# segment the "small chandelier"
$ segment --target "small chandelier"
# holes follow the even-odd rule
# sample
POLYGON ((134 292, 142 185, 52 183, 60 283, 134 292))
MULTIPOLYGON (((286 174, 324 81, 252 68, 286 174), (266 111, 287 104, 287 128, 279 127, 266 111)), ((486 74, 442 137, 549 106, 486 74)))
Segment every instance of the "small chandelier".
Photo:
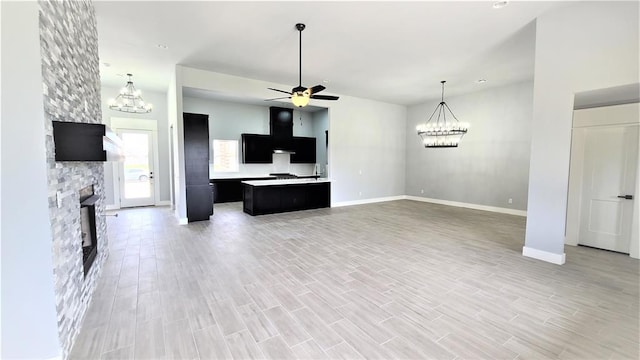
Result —
POLYGON ((148 113, 152 111, 152 104, 146 104, 140 96, 141 92, 140 90, 136 90, 131 79, 133 74, 126 74, 129 78, 125 86, 120 90, 120 94, 114 99, 109 100, 109 108, 113 110, 130 113, 148 113))
POLYGON ((463 136, 467 133, 468 127, 467 123, 459 122, 449 107, 444 101, 444 85, 446 81, 441 81, 442 87, 442 97, 440 102, 426 123, 416 126, 417 133, 422 139, 423 143, 426 148, 438 148, 457 147, 463 136), (447 118, 446 111, 448 111, 455 122, 447 118), (436 111, 438 115, 436 120, 432 121, 436 111))

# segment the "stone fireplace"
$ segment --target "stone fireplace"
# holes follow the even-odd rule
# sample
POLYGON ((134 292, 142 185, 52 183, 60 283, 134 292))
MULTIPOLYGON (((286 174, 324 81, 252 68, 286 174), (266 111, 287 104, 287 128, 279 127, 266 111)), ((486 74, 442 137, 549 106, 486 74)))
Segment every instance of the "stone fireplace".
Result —
POLYGON ((56 161, 55 146, 53 134, 53 121, 61 121, 92 124, 102 124, 97 27, 94 7, 92 1, 38 1, 39 12, 41 67, 44 113, 45 138, 49 195, 48 200, 52 241, 54 286, 59 337, 62 350, 62 359, 68 358, 96 289, 104 263, 109 254, 105 216, 105 196, 104 163, 96 161, 56 161))

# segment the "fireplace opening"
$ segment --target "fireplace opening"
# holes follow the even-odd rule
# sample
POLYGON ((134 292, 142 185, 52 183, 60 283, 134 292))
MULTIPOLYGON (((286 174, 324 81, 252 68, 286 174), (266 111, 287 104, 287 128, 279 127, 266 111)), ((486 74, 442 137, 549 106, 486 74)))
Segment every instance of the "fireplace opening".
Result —
POLYGON ((83 257, 83 266, 84 276, 86 276, 97 255, 97 241, 96 228, 95 205, 99 198, 99 196, 94 193, 93 185, 84 188, 79 191, 80 205, 81 242, 83 257))

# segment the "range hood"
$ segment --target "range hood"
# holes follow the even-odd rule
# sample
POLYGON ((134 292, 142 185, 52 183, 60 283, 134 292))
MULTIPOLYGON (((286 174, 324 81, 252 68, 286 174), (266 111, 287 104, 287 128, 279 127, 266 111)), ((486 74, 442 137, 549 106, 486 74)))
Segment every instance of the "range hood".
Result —
POLYGON ((273 152, 275 154, 295 154, 295 151, 291 150, 278 149, 274 149, 273 152))
POLYGON ((277 154, 295 154, 293 143, 293 109, 274 107, 269 107, 270 117, 270 134, 273 140, 273 152, 277 154))

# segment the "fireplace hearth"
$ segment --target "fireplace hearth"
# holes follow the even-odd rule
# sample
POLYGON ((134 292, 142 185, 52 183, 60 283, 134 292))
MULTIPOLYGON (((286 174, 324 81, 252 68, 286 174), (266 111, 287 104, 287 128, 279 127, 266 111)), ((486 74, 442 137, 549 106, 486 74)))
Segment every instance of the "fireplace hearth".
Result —
POLYGON ((82 248, 83 260, 83 269, 85 278, 96 257, 98 248, 96 230, 95 204, 99 200, 99 196, 94 193, 93 184, 80 190, 79 194, 80 202, 81 237, 80 239, 82 248))

